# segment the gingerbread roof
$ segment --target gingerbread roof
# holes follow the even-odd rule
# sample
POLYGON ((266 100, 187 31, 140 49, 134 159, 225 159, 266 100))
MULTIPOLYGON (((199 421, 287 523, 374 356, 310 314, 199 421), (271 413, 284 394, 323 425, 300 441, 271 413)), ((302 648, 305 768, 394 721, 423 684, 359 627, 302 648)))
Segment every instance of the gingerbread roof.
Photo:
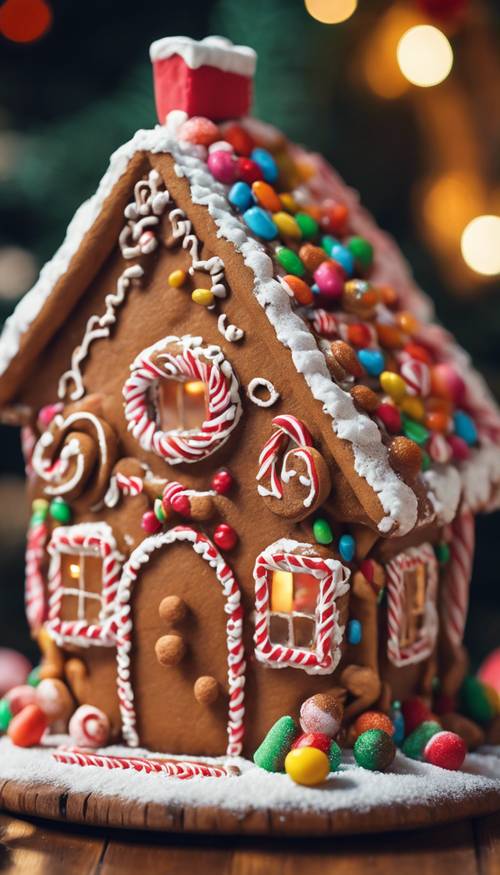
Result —
MULTIPOLYGON (((76 212, 62 245, 6 323, 0 342, 0 405, 13 401, 26 373, 26 365, 59 327, 55 313, 41 337, 38 326, 50 307, 54 289, 60 291, 83 249, 95 247, 105 202, 120 197, 119 189, 140 168, 140 156, 166 153, 173 157, 175 173, 189 183, 192 202, 206 207, 217 228, 217 235, 232 243, 254 275, 253 293, 274 329, 277 341, 289 350, 296 371, 305 379, 313 398, 320 402, 332 432, 351 448, 354 470, 376 495, 384 512, 377 521, 379 532, 404 534, 435 519, 444 524, 452 521, 461 500, 473 510, 493 507, 500 491, 500 415, 481 377, 474 371, 467 356, 442 327, 432 322, 432 304, 416 285, 398 249, 360 206, 357 197, 321 157, 288 143, 276 129, 247 117, 239 125, 260 146, 286 154, 289 193, 292 188, 294 205, 288 207, 291 218, 298 208, 316 222, 336 204, 345 207, 346 220, 333 245, 359 236, 373 246, 373 261, 334 303, 318 287, 313 269, 301 271, 313 301, 300 302, 294 294, 293 271, 283 265, 283 245, 298 258, 302 241, 293 240, 286 230, 267 240, 253 230, 230 199, 230 186, 217 181, 211 171, 210 153, 205 145, 182 138, 186 113, 173 110, 162 126, 137 132, 131 140, 115 152, 95 195, 76 212), (431 397, 430 374, 437 365, 446 366, 458 385, 456 401, 426 408, 421 398, 431 397), (401 432, 424 448, 425 467, 415 478, 398 468, 394 436, 401 432), (387 372, 406 380, 408 413, 401 413, 396 391, 381 395, 380 368, 371 365, 381 359, 387 372), (376 409, 352 390, 362 376, 364 385, 379 394, 376 409), (367 317, 355 302, 371 290, 376 290, 373 310, 367 317), (446 429, 432 430, 430 413, 446 408, 446 429), (356 368, 341 358, 348 348, 354 356, 356 368), (413 412, 411 398, 420 403, 421 416, 413 412), (393 423, 395 410, 399 425, 393 423)), ((331 248, 331 240, 322 239, 319 231, 311 246, 331 248)))

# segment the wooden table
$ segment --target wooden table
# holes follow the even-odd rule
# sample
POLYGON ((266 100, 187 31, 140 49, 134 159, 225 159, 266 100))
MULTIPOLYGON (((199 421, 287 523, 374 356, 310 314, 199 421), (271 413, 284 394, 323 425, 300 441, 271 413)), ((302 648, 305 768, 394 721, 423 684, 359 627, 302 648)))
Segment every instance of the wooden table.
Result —
POLYGON ((42 821, 32 821, 0 813, 2 840, 0 848, 0 872, 18 875, 116 875, 199 875, 390 875, 394 872, 398 875, 500 875, 500 812, 488 817, 424 831, 323 840, 245 839, 127 832, 88 829, 42 821))

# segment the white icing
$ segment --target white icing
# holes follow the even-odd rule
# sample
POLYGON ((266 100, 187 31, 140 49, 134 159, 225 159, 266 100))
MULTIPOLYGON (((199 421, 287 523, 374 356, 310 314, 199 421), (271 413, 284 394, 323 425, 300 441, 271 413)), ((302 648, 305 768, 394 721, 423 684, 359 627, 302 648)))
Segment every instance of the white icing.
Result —
POLYGON ((209 36, 199 42, 188 37, 179 36, 162 38, 153 42, 150 47, 150 58, 153 63, 177 55, 181 57, 189 68, 196 69, 203 65, 213 66, 225 72, 235 73, 248 77, 254 76, 257 58, 256 52, 248 46, 234 45, 230 40, 217 36, 209 36))
POLYGON ((255 377, 249 382, 247 389, 247 394, 251 401, 258 406, 263 407, 270 407, 279 399, 280 395, 271 382, 265 378, 255 377), (267 397, 263 398, 256 394, 257 391, 262 388, 266 389, 269 393, 267 397))
POLYGON ((428 494, 438 522, 446 525, 452 521, 457 511, 461 495, 462 485, 460 474, 458 470, 452 466, 437 465, 425 472, 421 476, 428 489, 428 494))
POLYGON ((244 331, 233 324, 226 324, 227 320, 227 316, 225 313, 221 313, 218 319, 217 326, 219 331, 228 342, 237 342, 243 338, 245 333, 244 331))

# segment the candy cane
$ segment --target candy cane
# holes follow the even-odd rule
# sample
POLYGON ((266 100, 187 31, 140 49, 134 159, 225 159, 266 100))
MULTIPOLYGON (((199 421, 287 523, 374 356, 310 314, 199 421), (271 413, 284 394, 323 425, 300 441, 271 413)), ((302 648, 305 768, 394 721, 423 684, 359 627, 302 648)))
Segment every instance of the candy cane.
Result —
POLYGON ((45 620, 47 605, 45 590, 45 584, 42 573, 42 564, 45 553, 45 547, 48 535, 48 527, 45 521, 30 526, 27 537, 25 572, 25 606, 26 614, 31 630, 36 632, 45 620))
POLYGON ((438 625, 437 612, 435 607, 438 579, 437 563, 432 545, 425 543, 417 547, 411 548, 395 557, 386 565, 387 587, 388 638, 387 650, 390 661, 399 667, 420 662, 431 655, 437 637, 438 625), (406 608, 406 598, 404 573, 413 570, 423 563, 426 567, 427 579, 424 622, 413 644, 406 646, 400 644, 401 629, 406 608))
POLYGON ((193 760, 178 760, 162 758, 157 759, 140 757, 126 757, 92 753, 76 748, 72 749, 60 749, 53 752, 52 756, 55 761, 62 764, 76 765, 84 767, 93 766, 110 770, 130 770, 147 774, 157 773, 183 780, 199 777, 232 777, 240 774, 238 767, 204 763, 193 760))
POLYGON ((122 495, 134 497, 142 493, 144 486, 143 479, 137 476, 131 476, 129 477, 119 472, 117 472, 115 476, 118 489, 124 494, 122 495))
MULTIPOLYGON (((258 482, 269 478, 270 484, 269 488, 259 482, 258 491, 261 496, 271 496, 278 499, 283 498, 283 483, 289 480, 287 454, 284 459, 281 474, 278 473, 278 462, 289 441, 294 441, 299 448, 312 447, 313 443, 311 435, 306 426, 298 419, 291 415, 276 416, 272 421, 272 426, 277 429, 266 442, 259 456, 259 468, 256 478, 258 482)), ((308 456, 311 483, 315 484, 314 488, 318 489, 318 480, 312 459, 308 456)), ((310 494, 307 499, 311 505, 314 495, 310 494)))
POLYGON ((446 634, 452 644, 456 647, 461 646, 467 617, 470 583, 472 572, 475 536, 475 523, 473 514, 468 511, 464 511, 455 518, 451 525, 450 559, 446 568, 442 590, 442 611, 446 634))
POLYGON ((314 310, 312 318, 312 325, 315 331, 322 337, 329 339, 338 336, 339 330, 337 318, 332 314, 322 309, 319 308, 314 310))
POLYGON ((430 375, 430 370, 427 364, 418 360, 411 358, 406 358, 401 362, 400 369, 400 373, 406 384, 407 390, 410 395, 425 397, 429 394, 431 386, 430 375))

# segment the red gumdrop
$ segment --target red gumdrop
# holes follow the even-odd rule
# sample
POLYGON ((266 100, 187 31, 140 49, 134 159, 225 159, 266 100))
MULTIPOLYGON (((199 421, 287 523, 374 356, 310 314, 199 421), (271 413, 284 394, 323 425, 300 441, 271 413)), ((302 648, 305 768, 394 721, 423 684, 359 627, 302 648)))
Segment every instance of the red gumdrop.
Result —
POLYGON ((223 138, 233 147, 235 154, 248 157, 255 146, 255 142, 252 136, 239 124, 231 124, 223 130, 223 138))
POLYGON ((256 162, 249 158, 245 157, 240 157, 236 159, 236 178, 247 183, 248 185, 252 185, 255 181, 263 180, 263 173, 261 168, 256 162))
POLYGON ((234 548, 238 540, 238 536, 235 530, 229 524, 222 523, 215 529, 213 538, 216 545, 223 550, 230 550, 234 548))
POLYGON ((153 511, 147 511, 142 515, 141 525, 142 529, 148 534, 154 534, 158 532, 161 528, 161 524, 153 511))
POLYGON ((26 706, 17 714, 11 719, 7 732, 8 736, 15 745, 22 747, 29 747, 38 744, 47 728, 48 724, 46 716, 42 709, 36 704, 31 704, 26 706))
POLYGON ((470 449, 465 440, 457 435, 450 435, 446 438, 451 448, 454 460, 459 461, 464 461, 470 457, 470 449))
POLYGON ((400 411, 392 404, 387 402, 383 402, 376 408, 376 416, 379 418, 386 428, 388 432, 395 434, 400 433, 402 425, 400 411))
POLYGON ((230 472, 226 469, 222 469, 216 473, 211 480, 211 486, 214 491, 222 495, 226 495, 230 490, 233 484, 233 478, 230 472))
POLYGON ((184 517, 189 518, 191 515, 191 508, 188 496, 180 494, 181 495, 176 495, 171 499, 170 504, 173 511, 184 517))
POLYGON ((465 741, 456 733, 449 731, 441 731, 434 735, 427 744, 424 749, 423 755, 426 762, 433 765, 449 770, 459 770, 463 764, 467 751, 467 747, 465 741))
POLYGON ((329 753, 330 747, 332 740, 328 735, 320 732, 310 732, 308 733, 303 733, 292 743, 292 749, 307 747, 313 747, 322 751, 328 755, 329 753))
POLYGON ((402 709, 405 725, 405 736, 409 735, 423 722, 431 719, 431 712, 427 704, 421 699, 417 697, 406 699, 402 704, 402 709))

